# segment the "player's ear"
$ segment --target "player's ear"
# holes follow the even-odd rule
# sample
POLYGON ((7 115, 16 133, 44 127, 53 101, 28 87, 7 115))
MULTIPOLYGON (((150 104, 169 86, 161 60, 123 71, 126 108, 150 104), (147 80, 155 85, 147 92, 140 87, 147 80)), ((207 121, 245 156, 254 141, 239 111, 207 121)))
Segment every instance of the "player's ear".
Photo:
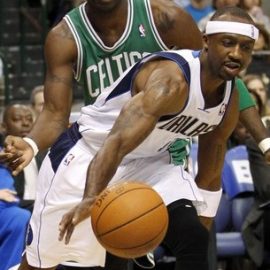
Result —
POLYGON ((208 51, 208 40, 209 40, 207 35, 204 34, 203 37, 203 49, 206 51, 208 51))

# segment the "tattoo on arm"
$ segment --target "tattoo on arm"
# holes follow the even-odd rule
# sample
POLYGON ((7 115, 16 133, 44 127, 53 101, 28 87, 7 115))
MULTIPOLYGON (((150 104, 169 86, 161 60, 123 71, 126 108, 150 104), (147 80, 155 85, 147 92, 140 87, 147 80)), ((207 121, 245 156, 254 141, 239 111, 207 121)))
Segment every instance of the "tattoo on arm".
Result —
POLYGON ((72 85, 72 81, 70 79, 62 77, 57 76, 57 75, 52 74, 47 76, 47 81, 49 81, 51 83, 60 83, 64 84, 69 87, 72 85))
POLYGON ((134 105, 131 106, 130 105, 128 111, 125 112, 125 116, 124 119, 120 118, 116 123, 117 130, 121 130, 128 129, 134 127, 134 124, 136 120, 141 118, 142 116, 143 118, 143 114, 139 108, 138 110, 138 106, 134 105))
POLYGON ((168 11, 160 10, 157 11, 155 18, 155 23, 157 27, 160 31, 165 32, 169 30, 173 27, 174 23, 174 19, 172 19, 168 11))
POLYGON ((67 39, 74 40, 73 34, 71 32, 69 28, 65 22, 63 20, 60 25, 61 26, 59 30, 60 31, 55 32, 57 36, 61 37, 62 38, 67 39))

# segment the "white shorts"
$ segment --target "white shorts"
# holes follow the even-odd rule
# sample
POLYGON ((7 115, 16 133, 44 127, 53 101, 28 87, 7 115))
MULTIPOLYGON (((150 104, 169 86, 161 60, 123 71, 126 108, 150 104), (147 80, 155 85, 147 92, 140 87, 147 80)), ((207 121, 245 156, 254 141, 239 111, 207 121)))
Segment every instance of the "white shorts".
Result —
MULTIPOLYGON (((66 261, 73 261, 77 262, 82 266, 104 266, 106 253, 96 239, 91 228, 91 224, 90 219, 83 221, 75 228, 69 244, 65 245, 63 241, 58 241, 59 232, 58 227, 63 215, 81 201, 84 191, 87 167, 93 156, 83 139, 80 139, 69 151, 65 156, 58 168, 55 174, 53 170, 48 155, 44 161, 41 168, 38 180, 37 195, 33 212, 30 223, 30 232, 28 236, 27 255, 27 260, 31 266, 43 268, 48 268, 59 264, 66 261)), ((109 184, 129 180, 138 180, 152 186, 161 196, 167 205, 179 199, 186 199, 191 200, 199 213, 204 210, 206 206, 200 193, 192 177, 180 166, 169 164, 169 158, 167 154, 163 154, 156 157, 126 160, 119 167, 115 175, 109 184)))

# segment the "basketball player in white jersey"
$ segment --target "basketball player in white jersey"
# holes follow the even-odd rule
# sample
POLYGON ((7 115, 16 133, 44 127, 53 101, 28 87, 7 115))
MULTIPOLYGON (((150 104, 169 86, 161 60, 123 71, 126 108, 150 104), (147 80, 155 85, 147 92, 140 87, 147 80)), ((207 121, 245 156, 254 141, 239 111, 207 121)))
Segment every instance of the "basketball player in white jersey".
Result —
POLYGON ((96 197, 107 185, 129 179, 139 179, 153 186, 160 194, 168 206, 170 220, 167 234, 164 242, 177 258, 178 270, 207 270, 207 254, 208 232, 199 220, 198 213, 203 223, 208 228, 216 212, 221 194, 220 179, 226 147, 226 141, 235 127, 238 120, 238 93, 234 87, 234 78, 250 63, 254 42, 259 35, 251 18, 243 10, 236 8, 228 8, 217 12, 207 26, 203 50, 199 52, 186 50, 151 54, 127 71, 110 89, 99 96, 94 105, 83 108, 81 119, 65 132, 53 146, 44 162, 40 173, 38 194, 33 215, 31 219, 26 256, 19 270, 54 269, 58 263, 67 260, 75 260, 88 266, 89 261, 98 265, 104 265, 105 257, 104 251, 96 241, 90 228, 89 218, 91 205, 96 197), (195 180, 180 165, 171 165, 167 149, 175 139, 192 137, 198 135, 199 139, 198 174, 195 180), (64 241, 57 241, 58 233, 58 222, 68 209, 59 226, 60 232, 59 239, 64 241))

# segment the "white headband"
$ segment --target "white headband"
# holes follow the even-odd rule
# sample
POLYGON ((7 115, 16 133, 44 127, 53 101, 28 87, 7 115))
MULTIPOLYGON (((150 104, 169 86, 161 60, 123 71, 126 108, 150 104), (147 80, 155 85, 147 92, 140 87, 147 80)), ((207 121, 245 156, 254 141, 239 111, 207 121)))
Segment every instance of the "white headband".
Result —
POLYGON ((242 35, 247 36, 255 40, 257 40, 259 35, 259 31, 258 30, 254 25, 250 24, 237 22, 223 21, 209 21, 206 26, 205 34, 207 35, 219 33, 229 33, 238 34, 242 35))

